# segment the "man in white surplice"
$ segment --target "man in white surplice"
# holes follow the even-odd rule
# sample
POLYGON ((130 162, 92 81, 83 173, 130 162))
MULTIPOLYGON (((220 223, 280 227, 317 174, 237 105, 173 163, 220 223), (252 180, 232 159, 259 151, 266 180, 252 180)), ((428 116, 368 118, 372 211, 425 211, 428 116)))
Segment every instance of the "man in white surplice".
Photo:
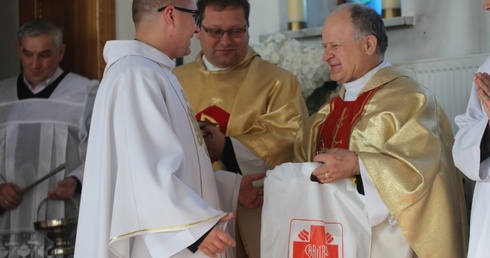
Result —
MULTIPOLYGON (((469 179, 476 181, 476 183, 473 195, 470 224, 470 237, 468 254, 467 258, 481 258, 488 257, 490 253, 490 248, 488 244, 490 241, 490 205, 488 201, 490 194, 490 128, 489 120, 490 116, 490 71, 490 58, 488 58, 480 67, 474 78, 474 82, 471 89, 471 93, 466 113, 456 116, 455 121, 459 128, 455 138, 455 142, 453 148, 453 156, 455 164, 469 179)), ((485 0, 483 6, 483 10, 490 11, 490 0, 485 0)))
POLYGON ((252 195, 259 190, 246 187, 239 188, 241 184, 253 185, 247 178, 223 170, 214 173, 200 129, 182 88, 172 72, 175 65, 172 59, 190 54, 190 39, 198 29, 197 25, 199 14, 194 0, 133 0, 133 18, 136 29, 135 40, 108 41, 103 52, 107 65, 95 104, 88 150, 80 210, 75 258, 94 257, 234 257, 234 241, 232 237, 234 224, 232 212, 236 207, 239 190, 248 189, 247 193, 252 195))
POLYGON ((0 208, 1 254, 8 253, 8 257, 44 257, 44 239, 41 233, 34 231, 33 221, 73 217, 78 215, 78 206, 71 202, 54 201, 41 202, 49 196, 52 199, 66 199, 77 196, 80 192, 92 107, 99 82, 62 70, 59 66, 65 51, 62 29, 56 26, 53 22, 43 19, 33 19, 22 25, 18 31, 16 48, 22 64, 22 73, 17 77, 0 81, 0 208), (29 185, 65 162, 66 168, 30 190, 23 191, 29 185))

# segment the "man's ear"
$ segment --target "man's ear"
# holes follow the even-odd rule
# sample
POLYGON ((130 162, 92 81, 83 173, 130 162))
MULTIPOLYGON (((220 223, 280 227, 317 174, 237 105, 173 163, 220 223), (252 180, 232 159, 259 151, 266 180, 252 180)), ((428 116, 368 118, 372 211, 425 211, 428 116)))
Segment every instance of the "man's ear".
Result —
POLYGON ((377 46, 377 38, 373 35, 367 35, 365 39, 365 50, 367 55, 371 55, 376 54, 377 46))
POLYGON ((173 23, 174 21, 173 16, 174 8, 173 6, 169 6, 163 10, 163 13, 165 22, 169 23, 173 23))

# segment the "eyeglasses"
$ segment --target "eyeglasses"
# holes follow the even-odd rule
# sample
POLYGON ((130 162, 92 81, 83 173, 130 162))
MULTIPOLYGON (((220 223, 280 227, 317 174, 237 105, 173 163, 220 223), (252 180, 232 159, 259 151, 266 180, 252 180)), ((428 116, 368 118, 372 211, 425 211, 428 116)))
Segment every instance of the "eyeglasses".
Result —
MULTIPOLYGON (((200 16, 200 11, 198 10, 193 10, 180 7, 174 6, 173 7, 177 10, 183 12, 191 13, 193 18, 196 25, 199 24, 200 16)), ((159 12, 160 12, 164 10, 164 9, 168 7, 169 6, 165 6, 156 10, 159 12)))
POLYGON ((207 28, 203 25, 201 23, 201 26, 204 30, 207 33, 213 38, 219 39, 220 38, 226 33, 227 33, 229 37, 234 38, 238 38, 242 36, 247 31, 248 27, 248 25, 247 24, 244 28, 236 29, 225 30, 219 29, 215 29, 207 28))

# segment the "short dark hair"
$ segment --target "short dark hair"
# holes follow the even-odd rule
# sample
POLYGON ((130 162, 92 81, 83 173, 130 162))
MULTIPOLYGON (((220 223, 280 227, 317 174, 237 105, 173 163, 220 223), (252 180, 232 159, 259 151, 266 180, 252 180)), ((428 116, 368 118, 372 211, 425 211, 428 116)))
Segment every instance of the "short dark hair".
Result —
POLYGON ((133 21, 136 25, 137 24, 142 20, 144 15, 150 14, 153 12, 157 13, 157 9, 163 7, 167 5, 174 5, 179 0, 133 0, 132 7, 132 15, 133 21))
POLYGON ((378 53, 384 55, 388 46, 388 37, 386 33, 386 29, 384 25, 383 21, 380 15, 373 9, 367 6, 359 4, 347 3, 348 4, 343 4, 341 8, 348 8, 350 11, 350 17, 353 24, 355 28, 357 33, 356 37, 361 38, 359 37, 370 35, 374 35, 377 39, 377 49, 378 53))
POLYGON ((214 6, 222 10, 228 7, 232 7, 243 8, 245 17, 247 24, 248 27, 249 25, 250 3, 246 0, 198 0, 197 3, 197 7, 201 14, 201 17, 199 26, 201 26, 201 22, 205 17, 205 13, 204 11, 206 6, 214 6))
POLYGON ((51 35, 54 37, 56 45, 58 48, 62 46, 63 42, 63 28, 56 26, 53 22, 46 19, 41 18, 37 18, 29 21, 22 25, 17 32, 17 40, 19 45, 22 45, 22 37, 34 37, 42 35, 51 35))

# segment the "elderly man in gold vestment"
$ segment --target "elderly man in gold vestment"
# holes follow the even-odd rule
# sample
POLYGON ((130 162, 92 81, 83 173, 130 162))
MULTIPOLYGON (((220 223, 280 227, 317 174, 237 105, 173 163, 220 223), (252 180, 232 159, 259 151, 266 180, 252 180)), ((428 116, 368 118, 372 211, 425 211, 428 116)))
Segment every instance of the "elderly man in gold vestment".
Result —
MULTIPOLYGON (((202 123, 206 142, 210 155, 213 159, 215 168, 220 168, 246 175, 267 170, 279 164, 292 161, 294 153, 293 146, 295 135, 307 112, 298 79, 291 73, 264 60, 249 46, 249 36, 248 31, 250 6, 247 0, 198 0, 197 5, 202 15, 200 31, 197 35, 203 49, 194 62, 175 68, 175 74, 185 90, 198 121, 209 122, 209 124, 202 123)), ((238 209, 237 218, 240 234, 244 239, 249 257, 258 257, 259 253, 261 208, 250 209, 242 205, 238 209)), ((240 250, 236 250, 240 258, 240 250)))
POLYGON ((383 21, 375 11, 365 6, 354 4, 343 4, 327 17, 322 29, 323 60, 328 64, 332 79, 343 83, 339 96, 332 99, 321 108, 318 113, 311 117, 298 132, 295 153, 298 161, 312 161, 325 163, 312 172, 313 178, 322 183, 329 183, 344 178, 355 177, 359 192, 365 194, 365 207, 372 230, 372 243, 370 257, 406 258, 411 257, 465 257, 467 246, 467 225, 461 178, 452 161, 451 150, 453 138, 448 119, 432 93, 383 59, 388 43, 383 21))

